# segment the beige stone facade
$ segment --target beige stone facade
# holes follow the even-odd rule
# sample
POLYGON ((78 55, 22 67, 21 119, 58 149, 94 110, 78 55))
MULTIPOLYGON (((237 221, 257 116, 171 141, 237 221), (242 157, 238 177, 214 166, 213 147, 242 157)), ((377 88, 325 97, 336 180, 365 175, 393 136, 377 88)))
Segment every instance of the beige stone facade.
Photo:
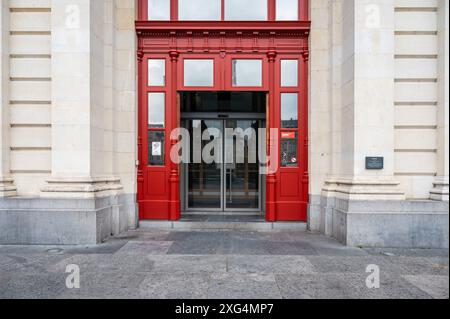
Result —
MULTIPOLYGON (((386 206, 385 202, 400 204, 414 210, 412 200, 422 207, 417 213, 440 216, 438 228, 448 235, 448 84, 448 22, 449 2, 444 0, 312 0, 310 7, 312 30, 310 38, 310 195, 309 227, 340 239, 349 244, 359 244, 340 228, 350 227, 349 207, 352 202, 375 205, 371 212, 398 216, 409 212, 386 206), (367 170, 364 163, 367 156, 384 156, 384 170, 367 170), (337 209, 340 201, 345 201, 346 209, 337 209), (423 207, 446 201, 447 206, 437 206, 423 207)), ((136 41, 135 29, 136 5, 134 0, 1 0, 0 33, 0 97, 0 196, 7 198, 31 198, 45 200, 121 198, 111 209, 115 232, 137 226, 136 195, 136 132, 137 128, 136 41)), ((374 243, 390 245, 382 241, 374 243)))

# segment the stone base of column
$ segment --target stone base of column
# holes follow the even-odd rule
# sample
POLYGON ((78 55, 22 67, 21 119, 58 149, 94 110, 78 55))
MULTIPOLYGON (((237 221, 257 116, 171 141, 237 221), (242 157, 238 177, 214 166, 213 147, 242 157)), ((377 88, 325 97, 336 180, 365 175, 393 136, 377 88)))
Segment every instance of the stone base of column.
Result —
POLYGON ((430 192, 430 197, 432 200, 441 201, 449 201, 449 178, 447 177, 437 177, 434 183, 434 187, 430 192))
POLYGON ((137 226, 136 217, 136 194, 124 194, 120 179, 115 177, 75 178, 53 178, 48 180, 39 197, 35 198, 24 198, 20 197, 6 198, 0 198, 0 244, 20 244, 24 245, 33 244, 47 245, 62 244, 66 245, 87 244, 95 244, 100 243, 110 236, 117 235, 129 229, 133 229, 137 226))
POLYGON ((0 198, 11 197, 16 196, 17 194, 17 190, 14 184, 14 182, 12 178, 8 177, 4 177, 0 176, 0 198))
POLYGON ((407 201, 397 182, 390 180, 377 181, 373 180, 349 180, 338 179, 326 181, 321 197, 320 212, 316 214, 319 218, 320 232, 332 237, 349 246, 376 247, 418 248, 448 248, 449 241, 448 202, 424 201, 407 201))
POLYGON ((132 216, 136 216, 136 194, 121 194, 97 198, 34 198, 22 197, 0 198, 0 244, 15 245, 88 245, 101 243, 110 236, 119 234, 130 229, 136 228, 136 221, 131 220, 132 216))
POLYGON ((397 201, 405 199, 405 194, 399 187, 399 183, 391 178, 377 179, 360 178, 350 179, 345 179, 334 177, 327 180, 322 190, 320 201, 320 211, 317 215, 319 219, 314 222, 319 227, 319 231, 328 236, 341 237, 335 234, 337 230, 334 224, 335 208, 339 200, 346 202, 349 201, 397 201))
POLYGON ((327 182, 324 189, 324 193, 333 192, 337 198, 348 200, 405 200, 405 193, 399 187, 400 183, 392 178, 355 178, 353 179, 338 179, 327 182))
POLYGON ((52 177, 51 179, 47 180, 47 184, 41 191, 41 197, 48 198, 83 198, 87 199, 92 198, 98 198, 118 194, 123 188, 120 182, 120 179, 115 177, 97 177, 93 178, 87 177, 75 178, 77 177, 65 178, 52 177))

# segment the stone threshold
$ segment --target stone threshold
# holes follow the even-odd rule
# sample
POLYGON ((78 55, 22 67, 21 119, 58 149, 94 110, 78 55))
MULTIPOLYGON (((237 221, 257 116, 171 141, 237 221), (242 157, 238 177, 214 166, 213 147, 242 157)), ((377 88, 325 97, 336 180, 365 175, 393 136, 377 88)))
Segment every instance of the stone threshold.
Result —
POLYGON ((144 230, 148 229, 177 230, 236 230, 259 231, 282 230, 303 231, 307 231, 307 223, 303 222, 269 222, 265 221, 264 217, 260 215, 244 214, 183 214, 180 221, 157 221, 145 220, 139 222, 139 228, 144 230))

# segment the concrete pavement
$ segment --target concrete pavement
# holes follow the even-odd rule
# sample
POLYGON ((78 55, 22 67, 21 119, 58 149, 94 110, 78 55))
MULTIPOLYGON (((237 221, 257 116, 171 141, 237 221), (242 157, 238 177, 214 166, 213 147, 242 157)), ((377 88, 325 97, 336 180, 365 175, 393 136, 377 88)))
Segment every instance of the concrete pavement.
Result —
POLYGON ((261 232, 239 231, 189 231, 137 230, 110 239, 102 245, 86 246, 0 246, 0 298, 208 298, 296 298, 449 298, 449 259, 448 250, 371 249, 345 247, 333 240, 324 236, 303 231, 273 231, 261 232), (66 288, 66 279, 70 274, 66 272, 68 265, 76 265, 80 271, 80 289, 70 289, 66 288), (372 274, 365 271, 370 264, 379 268, 380 288, 370 289, 366 286, 367 277, 372 274))

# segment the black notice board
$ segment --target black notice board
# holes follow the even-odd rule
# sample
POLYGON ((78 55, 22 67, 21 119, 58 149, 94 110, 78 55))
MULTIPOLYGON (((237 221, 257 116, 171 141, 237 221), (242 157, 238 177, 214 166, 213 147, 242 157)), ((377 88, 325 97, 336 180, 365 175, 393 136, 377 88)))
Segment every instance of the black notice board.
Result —
POLYGON ((384 169, 384 157, 366 157, 366 169, 371 170, 380 170, 384 169))

